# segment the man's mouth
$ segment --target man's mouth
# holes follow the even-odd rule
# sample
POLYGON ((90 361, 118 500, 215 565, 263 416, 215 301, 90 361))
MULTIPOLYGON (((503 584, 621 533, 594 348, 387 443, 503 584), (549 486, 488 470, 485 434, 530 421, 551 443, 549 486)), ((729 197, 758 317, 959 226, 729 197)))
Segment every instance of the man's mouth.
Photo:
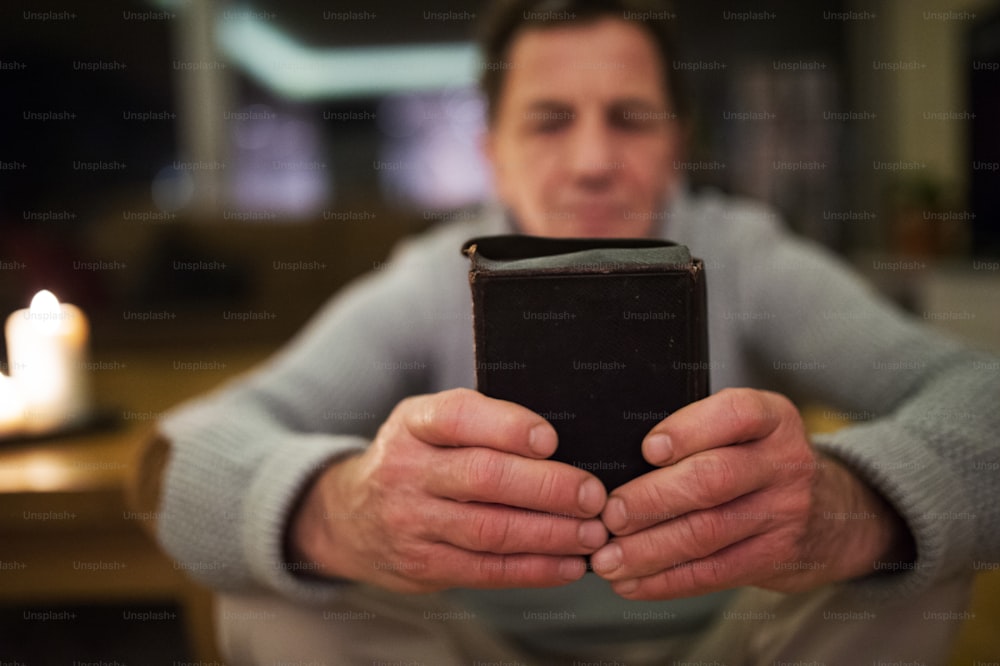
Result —
POLYGON ((576 202, 564 208, 567 213, 566 217, 571 220, 584 223, 617 221, 622 219, 624 207, 614 202, 602 201, 595 201, 591 202, 576 202))

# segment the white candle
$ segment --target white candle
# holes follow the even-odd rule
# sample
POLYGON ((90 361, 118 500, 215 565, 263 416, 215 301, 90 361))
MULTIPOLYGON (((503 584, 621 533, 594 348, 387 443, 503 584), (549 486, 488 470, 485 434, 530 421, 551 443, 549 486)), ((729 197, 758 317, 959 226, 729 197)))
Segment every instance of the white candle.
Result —
POLYGON ((0 437, 12 436, 20 433, 24 425, 25 411, 24 400, 15 381, 4 374, 0 374, 0 437))
POLYGON ((33 434, 43 433, 74 425, 85 419, 90 411, 90 396, 87 372, 89 325, 86 318, 78 308, 69 304, 60 304, 51 292, 44 290, 35 295, 29 309, 19 310, 8 317, 5 328, 11 376, 16 383, 24 402, 23 431, 33 434))

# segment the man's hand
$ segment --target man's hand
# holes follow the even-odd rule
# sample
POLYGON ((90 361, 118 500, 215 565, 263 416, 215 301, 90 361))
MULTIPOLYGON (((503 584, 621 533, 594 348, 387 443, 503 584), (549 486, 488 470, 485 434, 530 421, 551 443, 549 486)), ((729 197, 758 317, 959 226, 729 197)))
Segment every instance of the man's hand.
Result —
POLYGON ((912 541, 900 518, 886 502, 835 460, 818 456, 807 441, 800 415, 783 395, 748 389, 729 389, 677 411, 652 429, 643 442, 644 457, 659 468, 616 489, 610 496, 601 517, 615 538, 591 558, 595 571, 613 583, 614 590, 628 599, 660 599, 691 596, 749 584, 790 593, 874 572, 876 562, 912 558, 912 541))
POLYGON ((585 556, 605 544, 609 535, 597 516, 606 502, 605 488, 594 475, 562 463, 544 459, 556 450, 556 432, 542 417, 516 404, 489 398, 473 391, 460 389, 406 399, 396 407, 366 451, 332 465, 312 484, 289 529, 290 555, 315 564, 321 574, 370 583, 401 592, 424 592, 456 586, 478 588, 558 586, 580 578, 585 573, 585 556))

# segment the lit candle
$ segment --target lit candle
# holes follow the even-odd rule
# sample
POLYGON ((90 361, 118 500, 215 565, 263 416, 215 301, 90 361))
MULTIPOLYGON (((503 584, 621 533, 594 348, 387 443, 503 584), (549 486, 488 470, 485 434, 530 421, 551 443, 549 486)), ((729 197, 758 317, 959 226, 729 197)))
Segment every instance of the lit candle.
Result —
POLYGON ((44 290, 35 295, 29 309, 19 310, 8 317, 5 328, 11 376, 15 382, 24 402, 23 431, 33 434, 44 433, 77 424, 86 418, 90 409, 90 397, 87 373, 89 326, 86 318, 78 308, 69 304, 61 304, 51 292, 44 290))
POLYGON ((20 433, 24 425, 25 411, 24 399, 20 392, 16 382, 4 374, 0 374, 0 437, 12 436, 20 433))

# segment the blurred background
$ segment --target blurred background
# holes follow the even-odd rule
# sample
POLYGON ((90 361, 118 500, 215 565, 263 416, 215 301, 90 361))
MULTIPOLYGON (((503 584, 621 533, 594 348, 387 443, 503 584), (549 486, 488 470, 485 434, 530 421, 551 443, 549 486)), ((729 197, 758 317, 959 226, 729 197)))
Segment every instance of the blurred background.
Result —
MULTIPOLYGON (((477 150, 484 108, 475 86, 480 67, 471 37, 486 2, 451 0, 340 2, 317 0, 105 0, 99 3, 12 0, 0 12, 0 316, 26 307, 37 290, 47 289, 84 310, 91 326, 88 370, 99 417, 87 429, 0 441, 0 659, 53 664, 95 658, 154 663, 213 658, 209 598, 157 551, 141 528, 152 516, 136 516, 123 497, 140 443, 162 411, 250 367, 292 335, 321 303, 353 276, 380 268, 395 241, 447 218, 466 215, 490 197, 489 173, 477 150)), ((676 1, 681 50, 674 69, 694 93, 697 122, 689 169, 692 184, 751 196, 774 204, 791 228, 840 254, 902 306, 980 347, 1000 351, 1000 2, 993 0, 829 0, 821 4, 783 0, 753 3, 676 1)), ((1000 657, 1000 648, 986 638, 999 620, 994 615, 964 628, 965 644, 955 663, 1000 657)))

